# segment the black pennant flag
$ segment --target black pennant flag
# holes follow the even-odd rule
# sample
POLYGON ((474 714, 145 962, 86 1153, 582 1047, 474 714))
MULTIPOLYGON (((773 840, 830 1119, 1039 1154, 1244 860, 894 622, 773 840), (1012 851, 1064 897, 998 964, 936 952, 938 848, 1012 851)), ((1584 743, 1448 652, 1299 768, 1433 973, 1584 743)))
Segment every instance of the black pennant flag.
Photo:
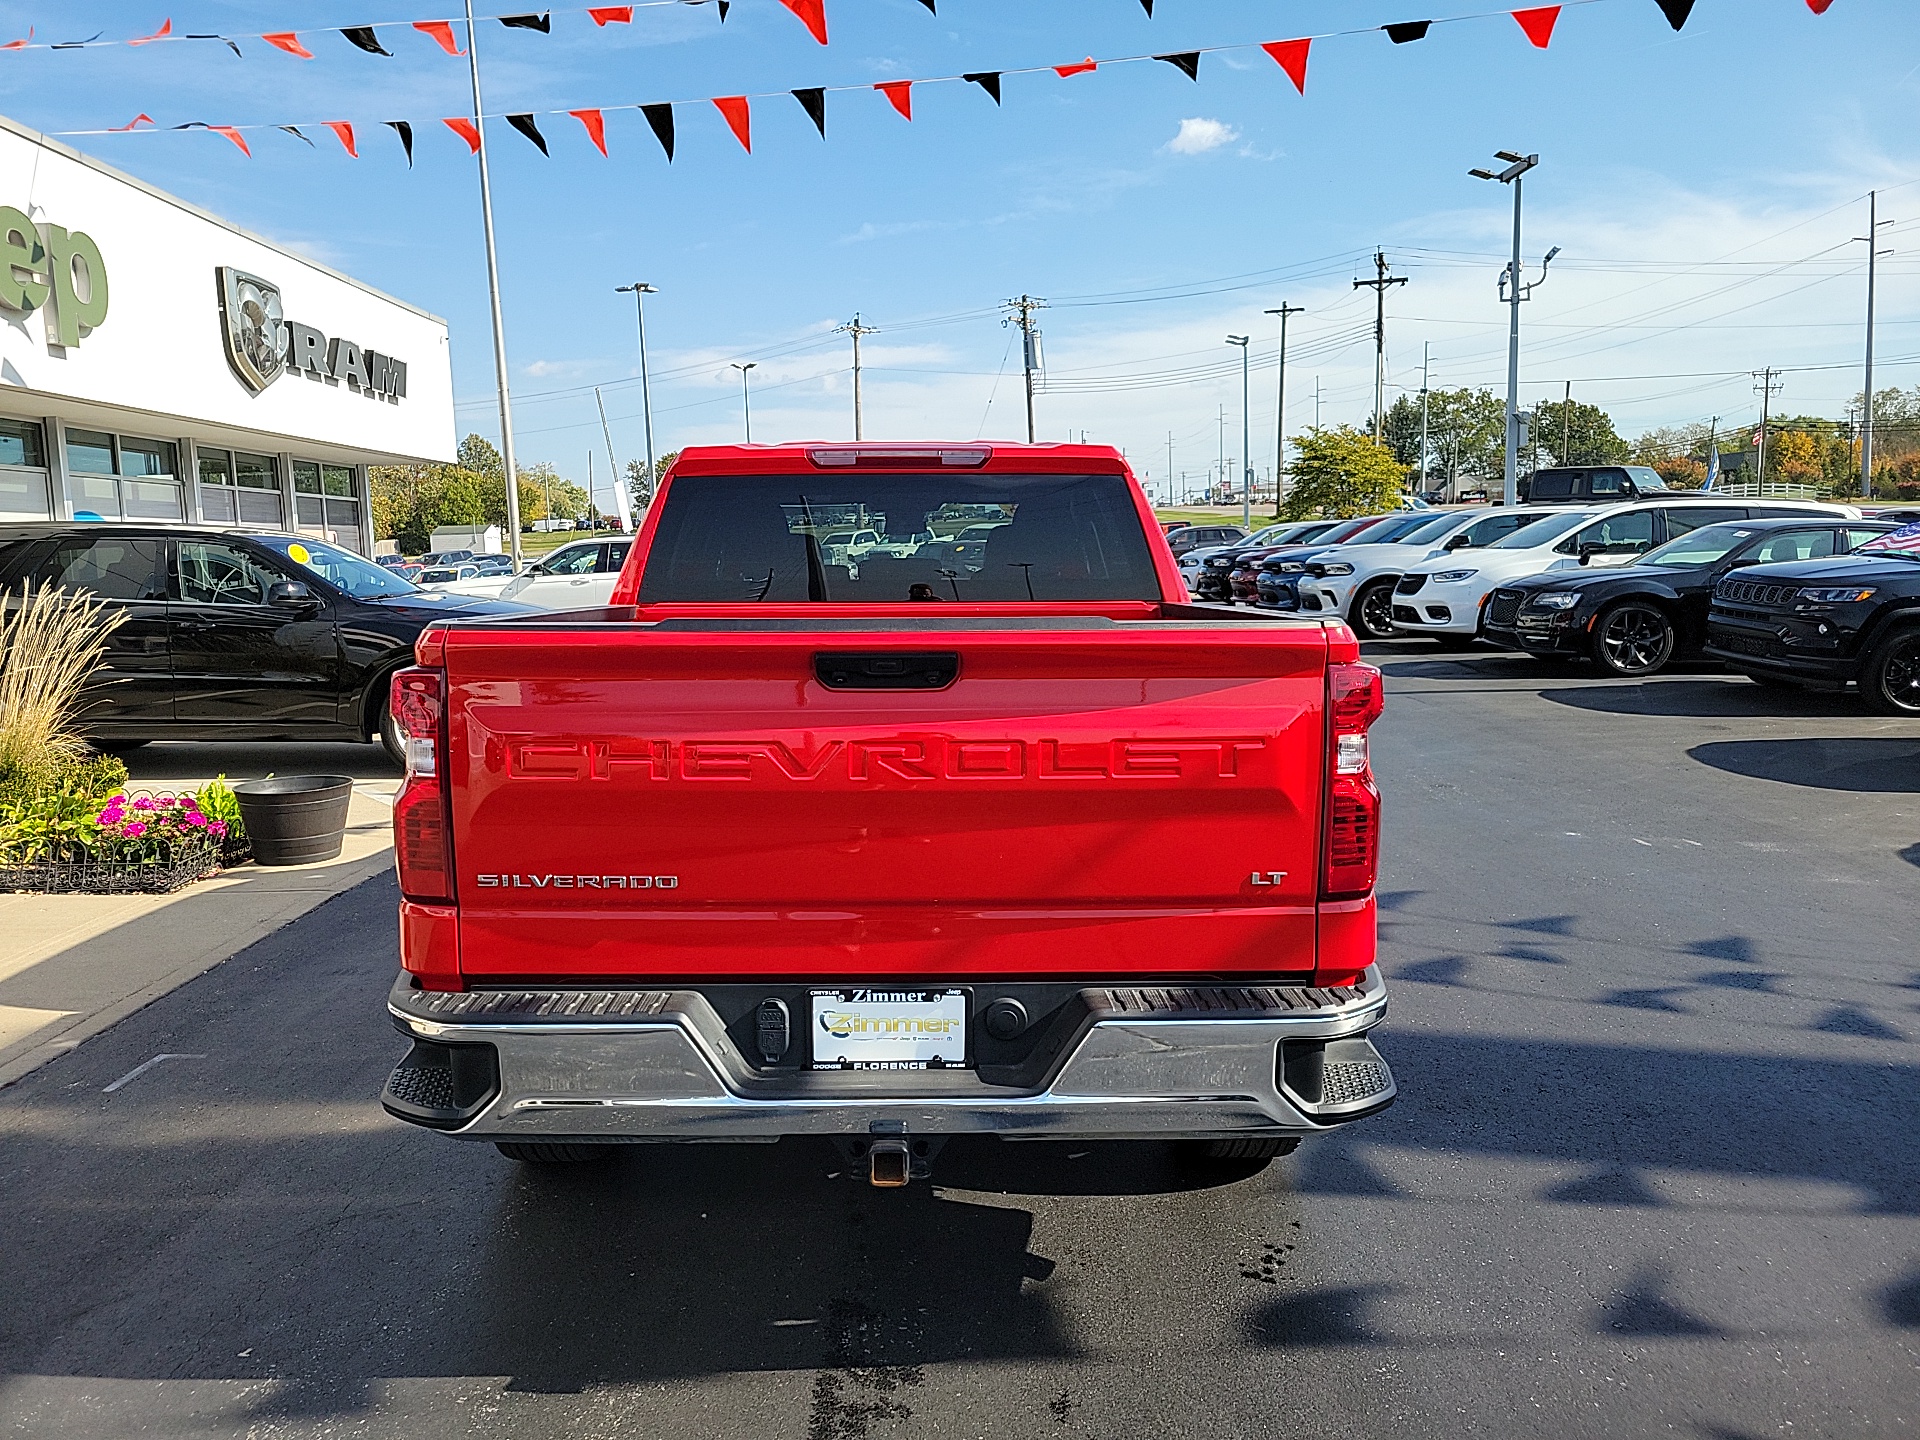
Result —
POLYGON ((825 90, 821 86, 790 91, 816 126, 823 140, 826 136, 825 121, 825 90))
POLYGON ((1200 58, 1200 51, 1154 55, 1154 59, 1171 65, 1185 73, 1191 79, 1197 81, 1200 58))
POLYGON ((391 57, 392 53, 381 45, 372 26, 341 28, 340 33, 351 43, 367 53, 391 57))
POLYGON ((641 105, 641 112, 656 136, 670 162, 673 158, 675 134, 672 104, 661 103, 641 105))
POLYGON ((1153 0, 1141 0, 1141 3, 1148 18, 1151 18, 1153 14, 1153 0))
POLYGON ((1694 0, 1656 0, 1673 30, 1677 32, 1681 30, 1687 21, 1693 8, 1694 0))
POLYGON ((214 34, 189 34, 185 38, 193 40, 218 40, 227 45, 237 57, 244 58, 240 49, 235 41, 225 36, 214 34))
POLYGON ((937 14, 935 0, 920 0, 921 3, 929 10, 930 14, 937 14))
POLYGON ((551 31, 550 13, 544 12, 537 14, 528 14, 497 17, 502 25, 511 28, 522 28, 536 31, 548 35, 551 31))
POLYGON ((505 118, 512 127, 524 135, 539 148, 543 155, 549 155, 547 143, 539 130, 531 113, 507 114, 505 118))
POLYGON ((993 100, 996 105, 1001 104, 1001 72, 975 72, 962 75, 964 81, 979 85, 993 100))
POLYGON ((296 126, 292 125, 281 125, 274 128, 295 136, 313 148, 314 142, 296 126))
POLYGON ((1425 38, 1433 21, 1417 21, 1392 24, 1382 26, 1394 44, 1403 44, 1418 41, 1425 38))
POLYGON ((49 48, 53 50, 59 50, 83 48, 99 40, 104 32, 97 32, 95 36, 89 37, 85 40, 77 42, 64 42, 52 44, 49 48))
POLYGON ((400 139, 405 151, 409 170, 413 165, 413 131, 411 123, 407 121, 389 121, 383 123, 394 130, 400 139))
POLYGON ((725 23, 731 4, 731 0, 718 0, 718 12, 721 23, 725 23))

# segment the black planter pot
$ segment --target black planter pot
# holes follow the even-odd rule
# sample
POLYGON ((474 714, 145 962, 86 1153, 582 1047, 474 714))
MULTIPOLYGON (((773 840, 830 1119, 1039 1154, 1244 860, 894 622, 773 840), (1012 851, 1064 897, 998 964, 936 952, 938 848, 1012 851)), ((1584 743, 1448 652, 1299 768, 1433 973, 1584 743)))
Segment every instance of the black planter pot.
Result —
POLYGON ((255 861, 263 866, 296 865, 334 858, 341 852, 353 782, 350 777, 331 775, 298 775, 243 782, 232 786, 255 861))

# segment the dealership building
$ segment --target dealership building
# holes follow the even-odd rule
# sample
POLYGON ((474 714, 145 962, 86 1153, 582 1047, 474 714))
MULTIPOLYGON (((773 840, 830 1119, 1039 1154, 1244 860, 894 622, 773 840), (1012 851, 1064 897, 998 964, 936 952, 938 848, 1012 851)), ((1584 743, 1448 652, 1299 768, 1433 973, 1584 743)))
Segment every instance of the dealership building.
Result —
POLYGON ((0 525, 25 520, 160 521, 298 531, 365 553, 374 549, 367 467, 452 461, 456 443, 446 322, 250 233, 0 117, 0 525))

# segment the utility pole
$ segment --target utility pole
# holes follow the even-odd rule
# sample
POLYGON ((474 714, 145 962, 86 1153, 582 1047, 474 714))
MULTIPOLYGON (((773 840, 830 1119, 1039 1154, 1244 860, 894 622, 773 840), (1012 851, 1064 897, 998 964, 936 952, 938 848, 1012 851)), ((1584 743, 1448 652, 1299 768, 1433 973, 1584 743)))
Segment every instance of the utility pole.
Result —
POLYGON ((1565 384, 1563 403, 1563 443, 1558 462, 1564 466, 1572 463, 1570 453, 1570 401, 1571 381, 1567 380, 1565 384))
POLYGON ((1047 301, 1024 294, 1003 303, 1003 309, 1014 312, 1003 319, 1003 324, 1013 323, 1019 326, 1023 339, 1023 362, 1028 443, 1035 443, 1034 378, 1040 364, 1037 342, 1038 332, 1033 323, 1033 311, 1047 307, 1047 301))
POLYGON ((1224 405, 1220 405, 1219 410, 1218 424, 1219 446, 1218 471, 1221 486, 1226 485, 1227 467, 1225 449, 1225 428, 1224 405))
POLYGON ((1170 429, 1167 436, 1168 458, 1168 465, 1167 469, 1169 500, 1170 505, 1176 503, 1175 497, 1174 444, 1174 434, 1170 429))
POLYGON ((1422 422, 1420 472, 1420 484, 1423 490, 1428 487, 1429 445, 1430 342, 1423 342, 1423 376, 1421 392, 1422 422))
POLYGON ((622 479, 618 463, 614 451, 600 386, 595 386, 595 395, 603 431, 603 437, 608 451, 615 503, 615 511, 623 531, 633 531, 632 515, 628 490, 622 479))
POLYGON ((1878 222, 1877 217, 1877 191, 1869 191, 1870 219, 1868 236, 1854 238, 1866 240, 1869 251, 1868 259, 1867 308, 1865 348, 1864 405, 1861 427, 1861 499, 1872 498, 1872 458, 1874 405, 1873 382, 1875 293, 1878 227, 1892 222, 1878 222))
POLYGON ((1276 405, 1276 461, 1274 475, 1275 497, 1275 519, 1281 516, 1284 467, 1285 392, 1288 318, 1292 313, 1304 313, 1304 307, 1293 307, 1284 300, 1281 307, 1267 310, 1265 314, 1278 316, 1280 328, 1278 391, 1276 405))
POLYGON ((1781 372, 1769 367, 1760 372, 1752 372, 1761 383, 1754 388, 1762 394, 1763 408, 1757 446, 1757 478, 1764 493, 1767 435, 1771 396, 1783 387, 1783 382, 1776 381, 1774 377, 1781 372))
POLYGON ((1321 384, 1320 377, 1316 374, 1315 381, 1315 418, 1314 427, 1316 431, 1321 427, 1321 384))
MULTIPOLYGON (((1472 177, 1512 185, 1514 201, 1511 261, 1499 280, 1501 299, 1510 305, 1510 320, 1504 485, 1503 503, 1509 507, 1517 503, 1519 425, 1518 389, 1519 383, 1520 304, 1529 297, 1533 287, 1524 283, 1521 259, 1522 177, 1540 162, 1537 154, 1522 155, 1511 151, 1498 151, 1495 157, 1507 164, 1500 173, 1478 168, 1468 171, 1472 177)), ((1542 282, 1551 259, 1559 252, 1557 246, 1543 259, 1542 282)))
POLYGON ((472 0, 465 0, 474 124, 481 198, 501 430, 506 506, 513 569, 517 572, 523 562, 509 380, 486 149, 480 76, 478 66, 472 0))
POLYGON ((1374 258, 1377 272, 1376 278, 1371 280, 1354 279, 1353 288, 1373 288, 1376 293, 1376 359, 1374 437, 1376 443, 1381 442, 1383 429, 1384 385, 1384 299, 1387 289, 1394 285, 1405 285, 1408 277, 1389 277, 1389 268, 1382 251, 1377 250, 1374 258))
POLYGON ((852 357, 854 420, 854 438, 856 442, 863 439, 860 342, 863 335, 877 332, 877 327, 863 327, 858 311, 851 321, 836 328, 836 333, 848 333, 852 338, 852 357))
POLYGON ((742 387, 744 436, 745 443, 751 444, 751 428, 748 372, 753 368, 757 368, 757 362, 731 362, 731 367, 740 372, 742 387))
POLYGON ((643 411, 647 456, 647 492, 650 502, 657 480, 653 427, 652 422, 648 360, 644 319, 644 294, 659 292, 652 284, 637 282, 626 286, 616 287, 615 293, 631 293, 635 294, 639 353, 643 394, 643 411))
POLYGON ((1253 476, 1250 449, 1250 335, 1229 335, 1226 342, 1241 349, 1243 376, 1243 436, 1242 467, 1243 527, 1251 533, 1251 507, 1253 476))

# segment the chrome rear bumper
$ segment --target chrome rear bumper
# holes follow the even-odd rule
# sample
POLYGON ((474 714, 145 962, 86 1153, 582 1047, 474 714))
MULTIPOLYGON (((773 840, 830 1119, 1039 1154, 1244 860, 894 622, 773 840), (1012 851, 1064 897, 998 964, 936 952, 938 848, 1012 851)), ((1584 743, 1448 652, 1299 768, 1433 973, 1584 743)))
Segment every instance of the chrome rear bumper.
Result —
POLYGON ((490 1140, 756 1141, 792 1135, 991 1134, 1009 1138, 1237 1138, 1310 1134, 1384 1109, 1397 1093, 1390 1070, 1365 1035, 1386 1013, 1386 992, 1376 967, 1357 986, 1337 988, 1112 986, 1082 989, 1045 1069, 1022 1083, 992 1083, 976 1071, 844 1072, 770 1071, 748 1064, 705 998, 695 989, 419 992, 403 974, 390 994, 389 1009, 399 1029, 416 1043, 389 1080, 382 1102, 397 1117, 462 1138, 490 1140))

